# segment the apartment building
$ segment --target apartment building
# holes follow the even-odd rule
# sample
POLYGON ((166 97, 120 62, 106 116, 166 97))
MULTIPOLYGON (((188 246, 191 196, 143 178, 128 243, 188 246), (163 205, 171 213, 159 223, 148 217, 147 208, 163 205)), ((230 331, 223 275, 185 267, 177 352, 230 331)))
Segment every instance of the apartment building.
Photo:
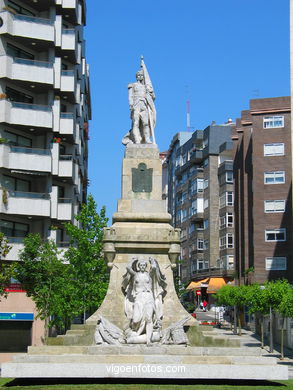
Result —
POLYGON ((292 283, 293 279, 292 236, 292 181, 291 148, 291 118, 290 97, 276 97, 278 98, 255 99, 251 100, 249 110, 243 111, 241 117, 236 123, 236 128, 232 137, 235 144, 234 168, 235 190, 235 218, 236 222, 235 231, 237 272, 240 283, 253 282, 263 283, 268 280, 286 278, 292 283))
POLYGON ((233 205, 234 201, 233 182, 233 146, 231 142, 231 131, 234 125, 231 120, 227 123, 222 125, 212 124, 203 130, 197 130, 193 133, 189 132, 177 133, 171 143, 167 159, 168 167, 168 210, 172 217, 173 226, 181 229, 181 257, 180 274, 181 280, 185 283, 212 277, 219 278, 227 277, 231 279, 234 268, 234 220, 233 205))
MULTIPOLYGON (((55 240, 60 248, 65 248, 68 243, 63 227, 64 222, 73 221, 86 197, 88 148, 88 122, 91 117, 90 92, 88 69, 85 56, 85 42, 83 36, 83 28, 86 22, 85 0, 0 0, 0 203, 0 229, 8 238, 12 248, 7 257, 6 261, 18 261, 18 251, 23 247, 23 238, 29 233, 40 233, 43 238, 55 240)), ((0 352, 21 351, 29 344, 40 345, 43 332, 43 324, 37 319, 33 304, 17 284, 12 284, 8 299, 0 301, 0 352)))

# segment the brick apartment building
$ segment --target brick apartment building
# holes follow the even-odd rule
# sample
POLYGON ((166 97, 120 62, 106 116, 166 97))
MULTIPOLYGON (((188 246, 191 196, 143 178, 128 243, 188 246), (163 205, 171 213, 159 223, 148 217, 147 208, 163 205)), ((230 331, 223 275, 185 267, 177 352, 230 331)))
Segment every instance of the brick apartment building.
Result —
POLYGON ((291 133, 291 122, 290 97, 279 97, 275 98, 257 99, 250 100, 250 109, 242 112, 241 118, 237 120, 235 130, 232 136, 234 143, 234 154, 235 218, 235 259, 236 269, 240 283, 244 283, 248 281, 262 283, 268 280, 285 278, 293 283, 292 232, 292 198, 291 133))

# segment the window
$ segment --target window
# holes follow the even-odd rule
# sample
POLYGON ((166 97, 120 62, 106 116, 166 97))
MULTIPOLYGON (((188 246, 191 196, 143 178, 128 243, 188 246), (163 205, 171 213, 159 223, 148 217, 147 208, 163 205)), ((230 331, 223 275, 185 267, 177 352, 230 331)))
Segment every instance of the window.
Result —
POLYGON ((207 219, 206 218, 203 222, 204 229, 208 229, 209 225, 209 220, 207 219))
POLYGON ((210 200, 206 199, 204 201, 204 209, 208 208, 209 206, 209 201, 210 200))
POLYGON ((189 235, 193 233, 195 230, 195 225, 194 224, 190 224, 189 227, 189 235))
POLYGON ((6 87, 5 92, 9 100, 12 101, 26 103, 32 104, 34 100, 33 97, 33 96, 23 93, 17 90, 13 89, 9 87, 6 87))
POLYGON ((274 270, 287 270, 287 258, 285 257, 266 257, 265 260, 265 269, 269 271, 274 270))
POLYGON ((198 259, 197 262, 197 269, 200 270, 207 269, 209 268, 209 264, 208 261, 200 259, 198 259))
POLYGON ((205 250, 209 248, 209 241, 210 240, 206 239, 204 241, 204 248, 205 250))
POLYGON ((233 172, 231 171, 226 171, 226 172, 220 175, 219 178, 219 184, 222 185, 228 183, 228 184, 233 183, 233 172))
POLYGON ((273 143, 269 144, 264 144, 264 156, 283 156, 284 154, 284 143, 273 143))
POLYGON ((280 184, 285 183, 285 172, 283 171, 273 171, 271 172, 265 172, 264 175, 264 183, 267 184, 280 184))
POLYGON ((220 258, 220 262, 219 267, 222 268, 232 270, 234 269, 234 256, 232 255, 226 255, 228 256, 223 256, 220 258))
POLYGON ((233 227, 234 223, 234 214, 229 212, 222 216, 220 216, 220 229, 226 228, 233 227))
POLYGON ((31 183, 29 181, 16 178, 4 175, 3 174, 3 178, 2 185, 3 187, 9 190, 14 191, 30 192, 30 185, 31 183))
POLYGON ((227 233, 227 234, 221 237, 220 238, 220 249, 226 249, 233 248, 234 246, 234 237, 232 233, 227 233))
POLYGON ((185 228, 181 230, 181 240, 185 240, 187 237, 187 229, 185 228))
POLYGON ((284 127, 284 116, 265 116, 263 120, 263 125, 264 129, 269 128, 275 128, 284 127))
POLYGON ((182 211, 182 218, 181 219, 183 223, 188 217, 188 208, 184 209, 182 211))
POLYGON ((18 13, 24 15, 31 16, 35 16, 35 13, 34 13, 23 7, 17 4, 13 1, 12 0, 8 0, 7 3, 7 5, 18 13))
POLYGON ((0 229, 2 233, 4 233, 5 236, 10 237, 26 237, 29 231, 29 225, 27 224, 20 223, 2 220, 0 222, 0 229))
POLYGON ((197 241, 197 250, 203 250, 204 248, 204 240, 200 238, 198 238, 197 241))
POLYGON ((200 193, 198 192, 203 192, 204 186, 204 180, 202 179, 197 179, 197 192, 200 193))
POLYGON ((266 213, 275 213, 284 212, 286 207, 285 200, 265 200, 264 203, 264 208, 266 213))
POLYGON ((20 146, 32 148, 32 140, 29 138, 16 134, 12 133, 8 131, 5 131, 5 137, 8 141, 9 144, 15 146, 20 146))
POLYGON ((219 203, 219 207, 221 208, 227 206, 233 206, 234 202, 234 195, 232 191, 228 191, 223 193, 220 195, 219 203))
POLYGON ((265 230, 265 241, 270 242, 282 241, 286 241, 286 229, 284 228, 279 228, 281 229, 277 229, 265 230))
POLYGON ((207 179, 205 179, 204 182, 204 189, 207 189, 209 184, 209 180, 207 179))
POLYGON ((8 55, 14 58, 20 58, 25 59, 34 60, 34 55, 15 46, 11 44, 7 43, 7 55, 8 55))

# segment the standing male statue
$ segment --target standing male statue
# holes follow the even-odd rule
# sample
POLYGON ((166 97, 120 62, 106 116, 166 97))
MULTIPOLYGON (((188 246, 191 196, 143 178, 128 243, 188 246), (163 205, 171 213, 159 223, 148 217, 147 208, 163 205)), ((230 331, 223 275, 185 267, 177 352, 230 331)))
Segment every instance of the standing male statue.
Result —
POLYGON ((155 96, 152 84, 146 67, 144 63, 143 57, 141 57, 141 69, 136 74, 136 79, 137 81, 128 85, 129 104, 131 113, 132 124, 132 128, 123 138, 122 142, 125 146, 129 143, 142 144, 146 144, 155 143, 154 129, 156 122, 156 111, 154 103, 155 96))

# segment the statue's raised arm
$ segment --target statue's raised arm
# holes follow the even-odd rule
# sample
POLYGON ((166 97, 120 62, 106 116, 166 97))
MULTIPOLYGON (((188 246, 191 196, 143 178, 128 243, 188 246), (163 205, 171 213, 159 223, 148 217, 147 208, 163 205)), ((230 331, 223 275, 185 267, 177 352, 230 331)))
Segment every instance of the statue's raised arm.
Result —
POLYGON ((130 111, 131 112, 132 126, 131 130, 124 136, 122 143, 126 145, 129 143, 142 144, 147 144, 156 143, 155 138, 154 130, 156 122, 156 111, 154 103, 155 95, 151 80, 142 56, 141 59, 141 69, 136 74, 136 82, 128 84, 128 96, 130 111))

